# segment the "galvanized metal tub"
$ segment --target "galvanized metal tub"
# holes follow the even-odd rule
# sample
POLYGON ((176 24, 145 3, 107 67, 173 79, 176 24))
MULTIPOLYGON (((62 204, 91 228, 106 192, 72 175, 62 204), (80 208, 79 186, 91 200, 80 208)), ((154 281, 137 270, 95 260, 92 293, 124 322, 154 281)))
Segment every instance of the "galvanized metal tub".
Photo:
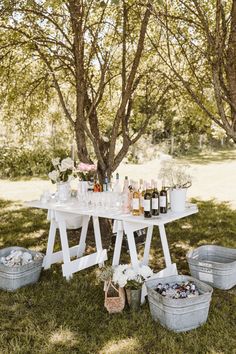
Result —
MULTIPOLYGON (((10 267, 0 263, 0 289, 11 291, 15 291, 17 289, 26 285, 32 284, 38 281, 41 272, 43 260, 43 258, 35 260, 31 263, 21 266, 10 267)), ((0 258, 9 254, 12 250, 16 250, 31 253, 34 258, 37 252, 33 251, 20 247, 8 247, 0 250, 0 258)))
POLYGON ((233 249, 219 246, 211 245, 205 245, 197 248, 187 253, 187 260, 189 265, 190 271, 192 276, 211 285, 216 288, 226 290, 231 288, 236 285, 236 249, 233 249))
POLYGON ((175 332, 182 332, 191 330, 196 328, 203 324, 207 321, 210 303, 213 290, 212 287, 190 276, 178 275, 173 275, 173 276, 151 279, 145 282, 147 289, 150 311, 153 319, 161 323, 165 327, 175 332), (163 284, 169 283, 170 285, 181 282, 185 282, 187 281, 193 281, 196 285, 199 291, 200 295, 193 298, 175 299, 164 297, 154 290, 159 282, 163 284))

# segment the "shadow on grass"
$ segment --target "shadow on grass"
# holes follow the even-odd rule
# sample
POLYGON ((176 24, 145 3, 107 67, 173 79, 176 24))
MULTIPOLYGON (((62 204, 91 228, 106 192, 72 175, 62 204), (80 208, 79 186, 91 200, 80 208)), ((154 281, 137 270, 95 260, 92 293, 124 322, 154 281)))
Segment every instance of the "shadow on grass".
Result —
POLYGON ((236 160, 236 150, 234 149, 230 149, 226 150, 214 151, 207 152, 203 152, 190 155, 185 155, 178 157, 179 160, 183 160, 189 162, 187 163, 203 164, 207 164, 215 162, 232 161, 236 160))
MULTIPOLYGON (((104 296, 102 284, 98 282, 96 276, 97 266, 75 274, 69 283, 62 277, 60 265, 53 265, 51 269, 42 272, 40 280, 37 284, 20 289, 13 293, 0 291, 0 314, 1 318, 0 343, 1 353, 90 353, 207 353, 214 353, 218 352, 233 353, 236 346, 234 332, 236 305, 235 296, 226 291, 215 290, 208 320, 206 324, 198 329, 185 333, 176 334, 167 330, 157 323, 152 321, 147 303, 138 313, 132 313, 127 309, 120 314, 109 315, 104 308, 104 296)), ((227 204, 217 204, 212 201, 198 203, 199 213, 171 224, 167 226, 167 232, 172 258, 177 264, 180 273, 188 273, 185 255, 188 249, 204 244, 211 243, 232 247, 236 247, 236 211, 231 210, 227 204)), ((0 202, 1 210, 1 239, 2 247, 16 245, 33 248, 39 247, 45 250, 48 231, 48 225, 45 212, 38 210, 22 208, 10 202, 0 202)), ((151 251, 151 264, 157 271, 164 265, 158 233, 155 231, 151 251)), ((122 261, 128 261, 128 255, 122 251, 122 261)), ((78 232, 71 234, 72 239, 77 240, 78 232)), ((113 255, 110 251, 109 258, 113 255)))
MULTIPOLYGON (((166 230, 172 261, 177 263, 177 265, 179 272, 184 274, 188 273, 188 267, 186 258, 186 254, 190 249, 198 247, 202 245, 211 244, 229 247, 236 247, 236 210, 232 210, 227 203, 217 203, 213 200, 198 202, 194 198, 191 202, 198 203, 199 213, 183 219, 171 223, 166 226, 166 230)), ((154 232, 157 237, 153 237, 153 240, 151 252, 151 264, 158 270, 164 267, 164 260, 158 231, 157 228, 154 232)))

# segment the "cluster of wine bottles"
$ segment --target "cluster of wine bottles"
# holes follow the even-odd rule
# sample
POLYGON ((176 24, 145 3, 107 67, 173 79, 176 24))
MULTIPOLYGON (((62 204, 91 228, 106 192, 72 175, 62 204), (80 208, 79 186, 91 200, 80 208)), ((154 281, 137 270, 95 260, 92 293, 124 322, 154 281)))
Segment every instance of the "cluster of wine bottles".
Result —
POLYGON ((154 218, 159 216, 159 214, 163 214, 167 213, 167 208, 168 204, 167 199, 167 190, 162 183, 162 188, 159 193, 157 186, 157 182, 153 180, 150 183, 141 179, 137 182, 132 180, 129 181, 128 177, 126 176, 124 181, 123 190, 120 183, 119 175, 117 172, 115 181, 109 180, 107 176, 106 176, 102 185, 99 184, 98 179, 91 180, 89 184, 89 190, 95 192, 113 192, 120 196, 122 200, 122 211, 125 213, 132 213, 133 216, 144 215, 144 218, 154 218))
MULTIPOLYGON (((122 204, 125 212, 129 209, 132 215, 136 216, 144 214, 144 218, 154 218, 159 216, 159 214, 163 214, 167 213, 168 202, 167 201, 167 189, 163 186, 159 193, 157 186, 157 182, 153 180, 149 183, 140 179, 139 183, 134 181, 130 181, 129 185, 128 198, 128 205, 122 204)), ((126 184, 128 184, 128 177, 126 177, 124 186, 123 193, 127 192, 126 184)))
POLYGON ((121 193, 122 189, 120 186, 119 178, 119 174, 117 172, 115 182, 113 182, 112 178, 109 180, 107 175, 105 176, 103 184, 100 184, 97 176, 93 177, 92 176, 88 182, 88 191, 91 192, 110 192, 115 191, 119 193, 121 193))

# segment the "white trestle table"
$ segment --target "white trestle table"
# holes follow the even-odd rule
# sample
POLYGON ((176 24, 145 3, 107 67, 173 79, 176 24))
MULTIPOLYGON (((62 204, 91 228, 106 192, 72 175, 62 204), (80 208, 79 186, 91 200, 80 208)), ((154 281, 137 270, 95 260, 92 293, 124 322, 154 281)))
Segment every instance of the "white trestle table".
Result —
POLYGON ((46 254, 43 264, 44 269, 48 269, 53 263, 62 262, 62 269, 63 275, 68 280, 72 277, 73 273, 97 264, 101 266, 107 259, 107 250, 103 249, 99 223, 99 218, 106 218, 114 220, 113 225, 113 232, 117 232, 113 256, 112 265, 119 265, 123 236, 125 232, 127 238, 132 267, 137 267, 140 263, 148 266, 153 229, 154 225, 158 227, 166 266, 161 272, 157 273, 157 276, 166 276, 178 274, 176 264, 171 261, 170 253, 165 230, 165 225, 173 221, 189 216, 198 212, 197 206, 193 204, 187 204, 185 211, 180 213, 174 213, 169 210, 167 214, 161 214, 157 218, 145 219, 144 216, 135 216, 124 214, 115 210, 102 208, 96 209, 82 207, 76 198, 71 198, 68 202, 62 202, 52 201, 45 203, 38 201, 26 202, 27 206, 37 208, 49 210, 48 214, 50 221, 50 227, 46 254), (72 215, 81 217, 81 227, 82 227, 80 239, 77 246, 69 247, 66 223, 66 219, 72 215), (96 247, 96 252, 88 255, 83 255, 86 248, 86 241, 89 219, 92 218, 93 223, 96 247), (147 227, 147 233, 144 248, 144 254, 143 259, 139 262, 135 239, 134 232, 147 227), (61 251, 54 252, 55 237, 57 227, 59 230, 61 245, 61 251), (74 259, 70 258, 77 257, 74 259))

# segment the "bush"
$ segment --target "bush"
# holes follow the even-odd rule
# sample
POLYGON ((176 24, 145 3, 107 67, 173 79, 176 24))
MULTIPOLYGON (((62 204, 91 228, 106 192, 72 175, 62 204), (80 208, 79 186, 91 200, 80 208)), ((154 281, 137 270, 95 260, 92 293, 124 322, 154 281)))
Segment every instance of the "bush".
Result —
POLYGON ((38 176, 46 176, 51 168, 51 159, 58 156, 63 157, 67 156, 71 153, 65 149, 59 149, 55 150, 42 146, 38 145, 32 149, 24 147, 15 147, 17 146, 9 147, 1 147, 0 162, 0 178, 13 178, 27 176, 25 177, 38 176))

